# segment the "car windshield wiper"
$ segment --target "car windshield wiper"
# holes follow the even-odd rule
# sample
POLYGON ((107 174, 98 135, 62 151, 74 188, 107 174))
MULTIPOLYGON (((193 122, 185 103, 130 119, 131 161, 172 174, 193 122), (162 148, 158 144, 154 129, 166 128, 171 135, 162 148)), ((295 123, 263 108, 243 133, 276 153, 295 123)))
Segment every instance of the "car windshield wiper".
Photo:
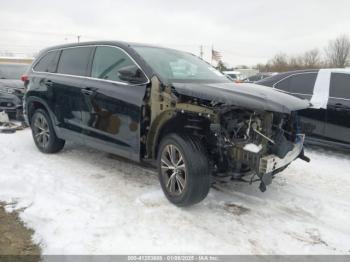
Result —
POLYGON ((0 79, 6 79, 6 77, 0 77, 0 79))

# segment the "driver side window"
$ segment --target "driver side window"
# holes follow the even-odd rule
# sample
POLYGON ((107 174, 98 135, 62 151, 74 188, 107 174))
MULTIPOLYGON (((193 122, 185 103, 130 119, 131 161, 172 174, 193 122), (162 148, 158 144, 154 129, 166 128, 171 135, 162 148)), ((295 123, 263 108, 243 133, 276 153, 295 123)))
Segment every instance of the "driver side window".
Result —
POLYGON ((95 53, 93 62, 92 67, 91 77, 96 78, 114 81, 123 82, 127 82, 121 79, 120 76, 119 70, 130 67, 136 67, 135 63, 131 59, 125 52, 118 48, 111 47, 107 46, 100 46, 102 47, 97 47, 95 53))

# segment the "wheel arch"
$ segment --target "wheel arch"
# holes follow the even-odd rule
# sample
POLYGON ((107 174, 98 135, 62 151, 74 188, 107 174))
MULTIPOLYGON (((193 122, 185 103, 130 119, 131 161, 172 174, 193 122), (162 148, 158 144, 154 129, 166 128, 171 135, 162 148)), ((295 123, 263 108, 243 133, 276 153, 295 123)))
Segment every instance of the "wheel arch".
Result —
MULTIPOLYGON (((195 117, 190 113, 184 113, 176 112, 173 110, 167 110, 157 117, 150 128, 146 141, 147 157, 151 159, 157 159, 157 155, 159 146, 161 142, 162 138, 171 133, 176 133, 180 135, 186 135, 184 134, 193 135, 194 131, 188 124, 190 120, 195 117)), ((198 119, 205 121, 204 117, 198 119)))
POLYGON ((27 120, 30 127, 31 123, 31 119, 35 111, 35 110, 39 109, 39 108, 44 110, 48 113, 50 117, 54 128, 57 135, 59 135, 60 134, 58 126, 57 127, 58 122, 57 118, 56 118, 54 113, 53 113, 49 106, 42 98, 30 96, 26 98, 25 109, 27 120))
POLYGON ((147 158, 152 159, 156 159, 156 153, 158 148, 158 144, 162 135, 166 127, 173 125, 171 124, 176 122, 177 117, 174 114, 176 113, 172 110, 167 110, 162 113, 155 119, 150 127, 148 134, 147 133, 146 146, 147 158))

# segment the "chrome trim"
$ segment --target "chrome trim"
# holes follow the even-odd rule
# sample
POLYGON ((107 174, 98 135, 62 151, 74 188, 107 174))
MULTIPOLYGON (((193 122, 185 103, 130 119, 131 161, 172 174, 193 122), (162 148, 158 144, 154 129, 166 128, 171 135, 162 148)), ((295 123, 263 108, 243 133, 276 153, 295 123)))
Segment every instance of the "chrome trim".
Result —
POLYGON ((138 63, 123 49, 117 46, 109 45, 80 45, 76 46, 68 47, 52 49, 48 51, 39 58, 38 59, 32 67, 31 65, 31 70, 33 73, 46 74, 57 75, 62 76, 66 76, 80 78, 92 80, 100 81, 118 84, 130 86, 135 86, 146 85, 150 83, 151 82, 147 75, 138 63), (122 82, 118 81, 96 78, 89 76, 81 76, 65 74, 47 72, 35 71, 34 68, 40 61, 42 57, 50 52, 59 51, 61 51, 65 49, 80 48, 82 47, 111 47, 119 49, 123 52, 132 60, 145 76, 148 80, 144 83, 136 84, 130 84, 126 82, 122 82))
POLYGON ((336 99, 344 100, 349 101, 350 101, 350 99, 346 98, 334 97, 329 96, 329 98, 336 99))
POLYGON ((308 96, 312 97, 312 94, 297 93, 294 93, 286 91, 273 87, 273 89, 275 89, 281 92, 288 94, 301 95, 308 96))
MULTIPOLYGON (((312 95, 311 94, 295 93, 289 92, 273 87, 275 89, 281 92, 288 94, 303 95, 312 97, 312 95)), ((350 99, 349 98, 345 98, 335 97, 329 96, 329 98, 336 99, 344 100, 349 101, 350 101, 350 99)))
POLYGON ((308 96, 312 97, 312 94, 296 93, 289 92, 290 94, 301 95, 308 96))

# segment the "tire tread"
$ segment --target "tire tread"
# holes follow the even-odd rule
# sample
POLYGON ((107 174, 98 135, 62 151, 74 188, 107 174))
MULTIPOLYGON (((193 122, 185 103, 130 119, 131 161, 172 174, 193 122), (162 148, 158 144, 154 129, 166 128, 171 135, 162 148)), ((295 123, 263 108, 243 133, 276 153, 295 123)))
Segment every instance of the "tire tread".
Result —
MULTIPOLYGON (((183 150, 183 154, 187 156, 187 175, 191 175, 193 181, 188 191, 184 197, 180 200, 174 199, 165 192, 166 195, 170 202, 171 202, 178 206, 188 206, 193 205, 203 200, 208 194, 210 189, 211 183, 210 171, 207 154, 202 142, 196 137, 190 135, 184 134, 177 134, 173 133, 168 135, 162 140, 160 148, 160 152, 158 154, 158 165, 160 165, 160 161, 161 151, 168 141, 175 141, 175 143, 180 145, 183 150)), ((161 177, 160 170, 159 170, 159 174, 161 177)), ((163 191, 165 191, 163 186, 162 184, 163 191)))
MULTIPOLYGON (((41 114, 45 117, 48 123, 50 131, 50 139, 52 139, 49 143, 48 147, 44 148, 39 147, 36 143, 36 141, 35 143, 40 151, 44 153, 51 154, 56 153, 63 149, 63 148, 65 144, 65 140, 58 138, 53 127, 53 125, 50 117, 46 110, 39 108, 40 109, 36 109, 34 113, 33 113, 31 126, 35 124, 34 123, 35 115, 40 113, 41 114)), ((33 132, 33 137, 34 141, 35 141, 34 134, 33 132)))

